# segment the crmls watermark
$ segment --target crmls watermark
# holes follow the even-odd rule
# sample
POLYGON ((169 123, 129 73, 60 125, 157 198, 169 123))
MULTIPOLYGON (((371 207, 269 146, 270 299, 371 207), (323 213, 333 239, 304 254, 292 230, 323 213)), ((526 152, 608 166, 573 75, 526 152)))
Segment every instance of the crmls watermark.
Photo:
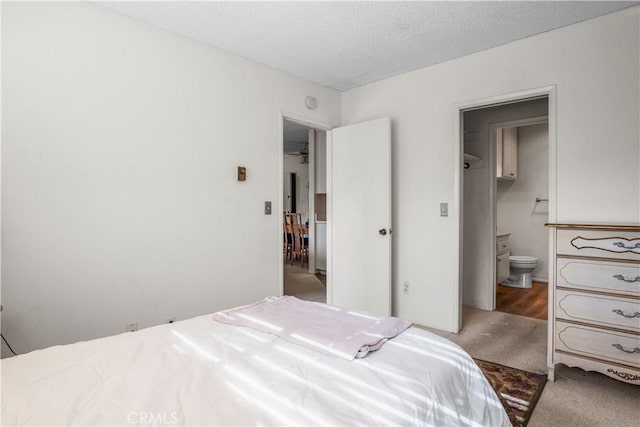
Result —
POLYGON ((132 412, 128 413, 127 418, 128 424, 137 425, 174 425, 178 423, 178 412, 149 412, 142 411, 138 412, 132 412))

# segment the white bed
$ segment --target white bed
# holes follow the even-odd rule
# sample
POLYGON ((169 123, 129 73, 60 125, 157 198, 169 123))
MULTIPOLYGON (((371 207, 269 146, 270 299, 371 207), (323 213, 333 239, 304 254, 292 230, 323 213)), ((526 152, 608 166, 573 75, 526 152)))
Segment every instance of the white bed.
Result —
POLYGON ((217 323, 208 315, 184 321, 91 341, 39 350, 2 361, 2 425, 362 425, 507 426, 511 423, 494 392, 473 360, 458 345, 413 326, 365 358, 351 361, 324 354, 248 328, 217 323))

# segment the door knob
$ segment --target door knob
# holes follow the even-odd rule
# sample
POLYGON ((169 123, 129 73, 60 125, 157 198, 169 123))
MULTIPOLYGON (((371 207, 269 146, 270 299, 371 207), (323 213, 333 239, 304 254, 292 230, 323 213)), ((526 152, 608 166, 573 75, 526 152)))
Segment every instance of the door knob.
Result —
POLYGON ((387 234, 387 230, 384 228, 383 228, 378 231, 380 235, 384 235, 383 236, 387 234))

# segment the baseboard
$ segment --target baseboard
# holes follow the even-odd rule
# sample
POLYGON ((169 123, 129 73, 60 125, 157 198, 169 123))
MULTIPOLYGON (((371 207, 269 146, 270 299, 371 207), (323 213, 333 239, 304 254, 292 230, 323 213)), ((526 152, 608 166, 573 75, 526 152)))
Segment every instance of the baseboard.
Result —
POLYGON ((532 281, 539 282, 548 283, 548 279, 537 278, 533 278, 532 276, 532 281))
POLYGON ((477 301, 466 301, 468 302, 463 301, 461 305, 468 306, 478 309, 487 311, 491 311, 494 309, 490 307, 489 307, 487 302, 477 301))

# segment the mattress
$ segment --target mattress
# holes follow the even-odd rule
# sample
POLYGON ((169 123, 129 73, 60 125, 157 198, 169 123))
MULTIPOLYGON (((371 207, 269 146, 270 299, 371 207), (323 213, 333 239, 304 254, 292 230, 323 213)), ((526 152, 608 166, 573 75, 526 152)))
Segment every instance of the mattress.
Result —
POLYGON ((473 360, 457 345, 432 333, 411 327, 365 358, 350 361, 318 352, 252 329, 215 322, 207 315, 188 320, 90 341, 49 348, 2 360, 2 425, 360 425, 507 426, 511 423, 494 392, 473 360))

